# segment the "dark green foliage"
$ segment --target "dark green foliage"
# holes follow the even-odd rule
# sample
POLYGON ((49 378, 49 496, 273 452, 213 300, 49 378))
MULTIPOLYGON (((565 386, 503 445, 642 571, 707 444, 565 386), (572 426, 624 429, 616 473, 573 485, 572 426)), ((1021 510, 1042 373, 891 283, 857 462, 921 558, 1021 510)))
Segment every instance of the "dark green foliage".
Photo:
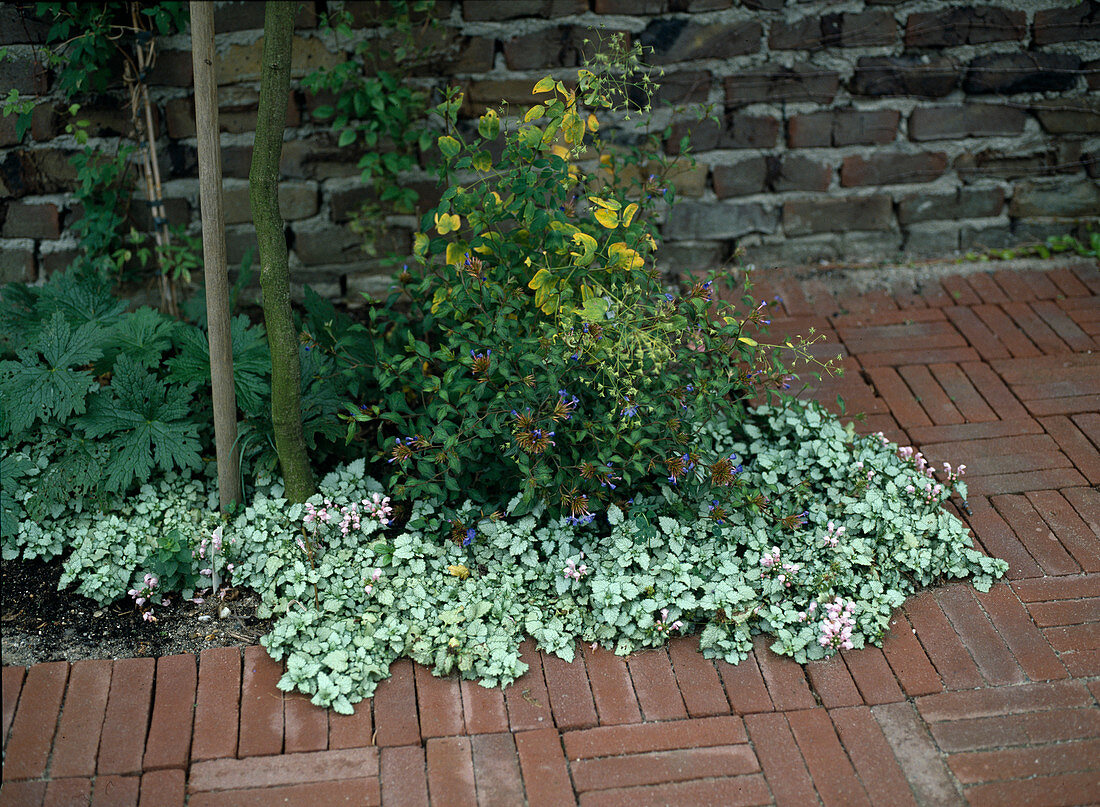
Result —
POLYGON ((196 566, 189 543, 183 539, 179 529, 172 528, 157 535, 157 548, 151 559, 151 567, 149 571, 158 579, 158 590, 163 593, 181 591, 194 590, 201 587, 201 578, 196 572, 196 566))
MULTIPOLYGON (((47 44, 60 47, 57 52, 47 52, 51 64, 57 71, 57 85, 68 96, 88 92, 102 92, 119 77, 115 60, 119 51, 129 45, 129 38, 136 34, 129 3, 106 2, 96 3, 82 2, 52 3, 35 3, 35 16, 51 24, 47 37, 47 44)), ((186 31, 188 23, 188 4, 183 2, 164 2, 146 5, 141 11, 138 26, 162 36, 186 31)))
POLYGON ((25 507, 32 516, 56 511, 59 506, 105 505, 151 475, 155 471, 200 467, 199 420, 195 419, 194 384, 170 384, 161 374, 161 357, 176 350, 179 324, 146 307, 128 314, 125 303, 111 296, 98 281, 69 272, 56 275, 41 289, 10 283, 0 298, 0 320, 12 328, 0 367, 0 432, 7 450, 21 452, 43 467, 34 484, 34 495, 25 507))
MULTIPOLYGON (((56 274, 41 288, 13 283, 0 290, 0 326, 7 338, 0 346, 0 436, 3 440, 3 501, 5 530, 17 523, 22 511, 33 518, 89 507, 107 509, 139 485, 173 469, 197 469, 212 452, 209 349, 205 329, 172 319, 146 306, 131 312, 100 281, 71 271, 56 274), (34 495, 22 506, 13 496, 31 471, 34 495)), ((353 457, 359 448, 345 445, 346 425, 339 417, 349 399, 360 400, 367 390, 359 362, 370 353, 370 333, 310 290, 303 319, 306 330, 298 346, 302 372, 303 430, 311 458, 319 469, 353 457)), ((240 314, 231 321, 236 394, 242 422, 240 443, 248 468, 274 470, 277 464, 269 404, 271 364, 264 328, 240 314)))
POLYGON ((164 355, 177 340, 181 324, 167 318, 148 306, 144 306, 126 316, 113 330, 111 343, 105 349, 105 360, 112 364, 117 356, 124 354, 141 366, 156 368, 164 355))
POLYGON ((89 438, 105 438, 110 458, 103 469, 105 478, 102 484, 108 492, 124 492, 135 480, 144 481, 149 477, 155 465, 164 472, 179 468, 198 468, 200 463, 196 424, 189 421, 192 388, 188 386, 168 386, 124 353, 116 360, 109 394, 104 392, 93 397, 87 415, 80 422, 89 438))
POLYGON ((304 309, 301 325, 304 343, 315 353, 319 352, 332 358, 330 370, 333 383, 340 396, 360 403, 378 400, 378 388, 369 372, 363 370, 374 365, 378 353, 377 342, 378 336, 373 330, 354 320, 346 313, 338 310, 329 300, 321 297, 307 286, 305 290, 304 309))
POLYGON ((4 399, 3 434, 19 437, 37 421, 47 422, 53 419, 63 422, 72 415, 84 413, 92 376, 89 370, 79 368, 87 365, 100 356, 98 328, 88 322, 74 331, 60 312, 54 313, 31 347, 22 349, 17 354, 19 360, 0 363, 0 386, 4 399))
POLYGON ((19 503, 14 495, 21 487, 21 480, 34 468, 34 464, 24 456, 13 455, 3 452, 0 456, 0 534, 11 536, 17 532, 21 515, 19 503))
MULTIPOLYGON (((260 417, 265 410, 270 392, 270 361, 263 326, 251 324, 247 316, 239 315, 233 318, 230 331, 233 349, 234 377, 237 404, 247 419, 260 417)), ((192 326, 182 326, 179 339, 179 353, 167 362, 169 380, 181 384, 193 384, 205 389, 210 386, 210 368, 209 345, 205 330, 192 326)))
MULTIPOLYGON (((385 216, 389 213, 413 213, 419 194, 401 179, 403 173, 417 168, 419 156, 433 145, 435 135, 427 123, 429 92, 404 80, 413 68, 425 66, 436 54, 425 42, 424 34, 439 23, 429 17, 435 6, 431 0, 395 0, 377 4, 376 13, 380 37, 358 41, 352 58, 328 68, 317 69, 301 81, 308 91, 333 97, 332 103, 319 106, 312 113, 317 120, 330 120, 339 146, 357 148, 363 152, 357 163, 364 181, 374 188, 374 200, 365 203, 355 215, 351 228, 363 236, 364 252, 377 254, 377 242, 385 236, 385 216)), ((341 42, 353 38, 350 12, 336 11, 323 21, 325 28, 341 42)))

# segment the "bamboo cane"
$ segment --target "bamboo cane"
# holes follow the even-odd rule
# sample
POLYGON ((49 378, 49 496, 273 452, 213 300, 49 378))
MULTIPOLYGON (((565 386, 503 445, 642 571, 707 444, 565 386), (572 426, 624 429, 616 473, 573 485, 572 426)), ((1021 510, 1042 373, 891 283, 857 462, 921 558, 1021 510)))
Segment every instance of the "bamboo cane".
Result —
MULTIPOLYGON (((136 132, 143 142, 142 153, 142 167, 146 182, 146 191, 154 224, 153 229, 154 237, 160 256, 171 243, 171 235, 167 222, 167 213, 163 203, 163 190, 158 163, 151 104, 145 79, 147 69, 151 68, 154 58, 154 43, 151 39, 146 52, 140 41, 135 44, 137 73, 135 77, 131 64, 127 62, 126 71, 127 82, 131 83, 131 112, 136 132), (139 105, 143 108, 139 113, 139 105)), ((159 283, 163 307, 167 313, 174 317, 179 317, 179 311, 174 281, 161 264, 159 283)), ((135 30, 140 30, 137 3, 131 3, 132 22, 135 30)))

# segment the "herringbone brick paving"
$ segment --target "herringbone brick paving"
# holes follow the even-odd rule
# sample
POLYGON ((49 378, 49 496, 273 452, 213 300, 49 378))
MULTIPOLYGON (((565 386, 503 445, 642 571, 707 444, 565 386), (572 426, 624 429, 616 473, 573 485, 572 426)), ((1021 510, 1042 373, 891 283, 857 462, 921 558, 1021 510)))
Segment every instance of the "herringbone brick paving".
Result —
POLYGON ((282 669, 258 647, 213 649, 194 656, 42 664, 3 668, 3 776, 0 805, 370 805, 793 805, 1074 805, 1100 802, 1100 270, 1085 265, 1047 272, 1001 272, 946 278, 919 293, 833 299, 820 284, 779 281, 755 291, 774 303, 772 334, 824 332, 832 356, 839 346, 847 375, 821 383, 811 394, 829 405, 843 394, 849 412, 867 413, 856 427, 919 446, 932 461, 969 465, 969 523, 977 546, 1010 562, 1008 576, 984 595, 959 582, 916 594, 895 614, 883 647, 848 652, 804 666, 772 654, 763 638, 740 666, 704 660, 691 637, 623 659, 603 649, 583 648, 571 665, 523 645, 530 671, 503 691, 434 676, 406 659, 393 664, 393 676, 352 716, 333 715, 274 687, 282 669))

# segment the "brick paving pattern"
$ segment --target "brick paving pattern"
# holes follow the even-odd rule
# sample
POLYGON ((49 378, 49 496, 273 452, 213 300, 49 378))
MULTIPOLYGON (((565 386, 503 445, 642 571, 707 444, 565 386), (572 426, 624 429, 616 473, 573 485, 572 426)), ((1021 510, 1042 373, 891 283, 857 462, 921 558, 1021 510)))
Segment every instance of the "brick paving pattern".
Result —
POLYGON ((433 676, 406 659, 351 718, 333 714, 275 688, 281 669, 259 647, 210 649, 200 655, 3 667, 3 776, 0 805, 214 805, 600 805, 1071 805, 1100 803, 1100 312, 1100 271, 1084 264, 1076 269, 945 278, 918 294, 834 299, 819 284, 782 281, 757 285, 756 296, 783 298, 774 308, 772 334, 819 332, 829 336, 827 355, 843 354, 846 376, 822 382, 811 394, 829 405, 839 394, 867 417, 856 426, 920 448, 931 461, 969 465, 969 523, 977 546, 1010 562, 1008 576, 983 595, 961 582, 917 594, 896 612, 883 648, 867 648, 803 666, 771 653, 763 636, 740 666, 704 660, 691 636, 624 659, 586 647, 571 665, 523 644, 530 672, 502 691, 433 676))

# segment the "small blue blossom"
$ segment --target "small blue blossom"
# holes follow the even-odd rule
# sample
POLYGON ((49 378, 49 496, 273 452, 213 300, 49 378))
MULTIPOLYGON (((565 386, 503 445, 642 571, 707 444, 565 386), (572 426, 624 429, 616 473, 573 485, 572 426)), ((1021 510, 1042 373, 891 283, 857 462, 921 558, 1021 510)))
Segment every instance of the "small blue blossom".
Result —
POLYGON ((476 534, 476 528, 467 528, 465 537, 462 542, 462 546, 468 546, 475 540, 476 534))

